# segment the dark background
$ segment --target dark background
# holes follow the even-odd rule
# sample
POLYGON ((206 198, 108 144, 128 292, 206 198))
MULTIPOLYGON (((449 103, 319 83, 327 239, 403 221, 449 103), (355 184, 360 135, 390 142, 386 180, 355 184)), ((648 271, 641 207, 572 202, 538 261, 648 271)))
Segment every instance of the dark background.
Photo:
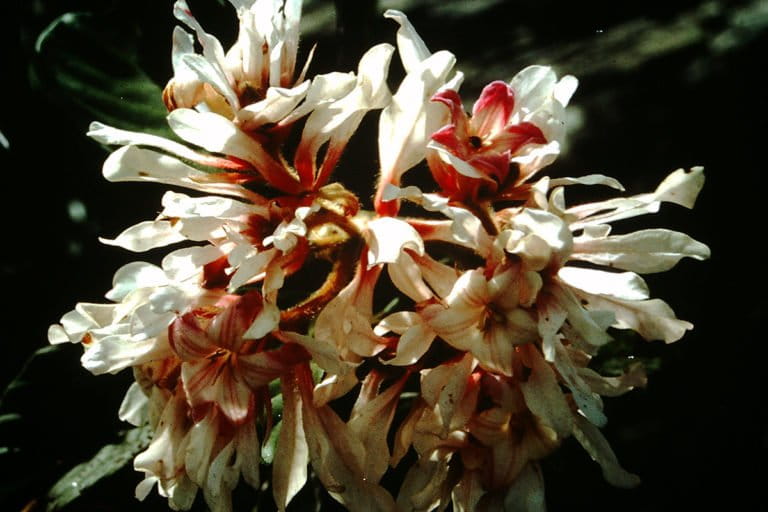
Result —
MULTIPOLYGON (((466 73, 463 97, 469 105, 487 81, 509 79, 527 64, 548 64, 581 80, 572 104, 574 130, 565 153, 549 170, 549 174, 574 176, 598 172, 619 178, 630 193, 648 192, 675 168, 705 165, 707 182, 694 211, 666 204, 660 213, 624 225, 628 228, 667 227, 683 231, 711 246, 713 257, 707 263, 685 260, 667 274, 646 276, 654 296, 666 300, 679 316, 697 326, 676 344, 649 343, 633 349, 654 366, 647 388, 605 402, 610 425, 604 431, 624 467, 642 476, 642 486, 630 491, 611 488, 581 448, 571 440, 544 464, 549 510, 640 511, 686 510, 704 506, 734 510, 767 510, 763 493, 767 447, 763 319, 766 303, 764 271, 766 103, 765 55, 768 48, 768 1, 679 1, 673 2, 441 1, 311 2, 305 12, 304 41, 319 42, 310 73, 353 69, 363 50, 380 41, 394 42, 396 24, 379 16, 387 6, 404 9, 432 51, 447 49, 458 55, 457 67, 466 73)), ((35 39, 58 15, 72 11, 93 12, 98 22, 90 41, 131 54, 160 88, 170 76, 170 35, 174 24, 170 1, 21 0, 3 4, 0 129, 11 145, 0 149, 2 181, 2 320, 0 384, 7 386, 33 351, 46 346, 46 329, 79 301, 102 302, 116 268, 135 259, 159 260, 163 251, 138 256, 98 243, 97 236, 114 237, 126 226, 156 216, 163 188, 145 184, 108 184, 99 172, 107 152, 84 135, 94 114, 45 70, 52 65, 35 52, 35 39), (73 200, 84 205, 87 215, 81 221, 69 214, 73 200)), ((0 412, 20 414, 0 423, 0 445, 12 448, 0 453, 4 510, 32 510, 59 476, 116 437, 118 406, 131 375, 93 377, 78 366, 79 346, 43 354, 29 369, 26 388, 7 393, 0 412)), ((375 169, 375 116, 369 116, 346 156, 338 176, 368 198, 375 169)), ((66 510, 138 510, 131 493, 140 476, 126 467, 66 510)), ((188 2, 208 32, 219 36, 227 49, 236 31, 232 9, 214 0, 188 2)), ((165 503, 152 493, 146 509, 165 510, 165 503)))

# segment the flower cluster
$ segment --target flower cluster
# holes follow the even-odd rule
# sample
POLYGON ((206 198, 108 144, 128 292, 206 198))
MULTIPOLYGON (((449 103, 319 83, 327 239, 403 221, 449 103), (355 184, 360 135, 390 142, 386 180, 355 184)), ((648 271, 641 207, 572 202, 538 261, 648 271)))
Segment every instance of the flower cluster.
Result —
POLYGON ((353 510, 436 510, 451 502, 457 510, 543 508, 543 480, 538 463, 570 435, 580 442, 614 486, 635 486, 637 477, 623 469, 599 429, 606 423, 601 396, 618 396, 646 382, 639 364, 619 376, 601 376, 588 363, 616 329, 631 329, 647 340, 677 341, 693 325, 677 319, 667 303, 653 298, 639 274, 666 271, 684 257, 707 259, 709 248, 684 234, 659 228, 612 236, 611 222, 657 211, 663 201, 691 208, 704 182, 701 168, 672 172, 654 192, 578 205, 567 204, 564 191, 571 186, 603 186, 623 191, 617 180, 600 175, 556 179, 537 175, 558 156, 565 132, 565 109, 578 83, 571 75, 558 79, 550 67, 529 66, 508 82, 489 83, 467 114, 458 91, 463 77, 449 51, 430 52, 403 12, 384 13, 399 24, 396 47, 381 43, 363 54, 356 72, 333 72, 307 78, 310 61, 297 73, 299 0, 231 0, 240 21, 239 37, 229 51, 196 20, 184 0, 177 0, 173 12, 186 28, 176 27, 173 38, 173 76, 163 92, 170 127, 181 142, 93 123, 89 135, 103 144, 120 146, 103 164, 107 180, 159 182, 196 193, 166 192, 159 216, 132 226, 107 243, 137 252, 188 242, 155 264, 135 261, 117 270, 107 304, 80 303, 49 330, 50 343, 82 343, 82 364, 96 375, 132 369, 135 380, 119 410, 122 420, 152 428, 152 441, 133 463, 144 476, 135 493, 141 500, 156 486, 173 509, 190 509, 199 490, 212 511, 231 511, 231 492, 240 481, 259 489, 261 464, 271 462, 273 499, 282 511, 305 483, 309 464, 331 496, 353 510), (372 211, 363 210, 359 197, 331 178, 349 140, 369 111, 379 111, 379 168, 372 211), (420 165, 431 173, 432 193, 402 182, 405 173, 420 165), (386 85, 390 62, 396 49, 406 74, 394 93, 386 85), (379 485, 386 471, 413 460, 397 490, 379 485), (378 311, 377 291, 401 298, 385 312, 378 311), (265 462, 261 446, 276 435, 276 451, 265 462), (398 214, 404 204, 422 216, 398 214), (346 400, 352 411, 342 414, 336 404, 346 400))

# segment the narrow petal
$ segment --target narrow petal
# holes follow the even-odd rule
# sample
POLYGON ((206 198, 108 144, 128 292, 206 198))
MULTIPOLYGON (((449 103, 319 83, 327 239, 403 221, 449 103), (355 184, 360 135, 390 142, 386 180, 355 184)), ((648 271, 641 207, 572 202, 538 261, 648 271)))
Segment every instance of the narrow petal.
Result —
POLYGON ((616 456, 601 432, 594 426, 585 419, 575 415, 574 427, 573 432, 574 436, 587 452, 602 468, 604 478, 611 484, 618 487, 627 488, 636 487, 641 482, 638 476, 626 471, 621 467, 616 456))
POLYGON ((506 124, 514 106, 515 101, 514 92, 511 87, 502 81, 495 81, 485 86, 473 107, 471 123, 473 133, 481 136, 494 133, 501 130, 506 124))
POLYGON ((612 311, 616 316, 617 327, 633 329, 647 340, 663 340, 667 343, 671 343, 679 339, 689 330, 693 328, 693 324, 677 319, 672 309, 663 300, 655 299, 636 301, 623 300, 611 297, 585 294, 581 294, 588 303, 588 307, 592 309, 612 311))
POLYGON ((302 423, 302 402, 300 393, 294 375, 281 376, 281 385, 283 400, 282 425, 279 436, 273 466, 273 495, 279 511, 284 511, 292 499, 301 489, 305 485, 307 478, 307 466, 309 462, 309 451, 302 423))
POLYGON ((709 259, 710 251, 706 245, 695 240, 686 234, 665 229, 648 229, 622 235, 595 238, 585 235, 574 240, 574 251, 570 258, 641 273, 651 273, 669 270, 683 258, 688 257, 700 260, 709 259))
POLYGON ((187 239, 179 230, 180 226, 173 222, 164 220, 157 221, 144 221, 128 228, 118 235, 118 237, 112 240, 100 237, 99 240, 106 245, 117 246, 135 252, 144 252, 157 247, 162 247, 185 240, 187 239))
POLYGON ((642 300, 649 298, 649 290, 647 285, 641 277, 633 272, 625 272, 619 273, 568 266, 560 268, 557 275, 561 281, 573 287, 591 294, 605 295, 624 300, 642 300))

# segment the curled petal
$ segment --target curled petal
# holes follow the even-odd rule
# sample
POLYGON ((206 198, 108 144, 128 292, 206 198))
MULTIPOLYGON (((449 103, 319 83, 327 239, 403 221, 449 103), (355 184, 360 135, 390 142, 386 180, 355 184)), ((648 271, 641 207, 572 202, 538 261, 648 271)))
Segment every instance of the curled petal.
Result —
POLYGON ((369 247, 368 262, 369 268, 379 264, 396 262, 403 249, 408 248, 420 255, 424 255, 424 243, 414 228, 404 221, 389 217, 382 217, 370 221, 367 226, 368 243, 369 247))

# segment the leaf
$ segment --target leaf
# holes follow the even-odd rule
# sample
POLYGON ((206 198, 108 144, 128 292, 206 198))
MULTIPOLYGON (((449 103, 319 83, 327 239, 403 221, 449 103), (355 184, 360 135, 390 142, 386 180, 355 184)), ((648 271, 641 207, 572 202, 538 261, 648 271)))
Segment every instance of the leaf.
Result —
POLYGON ((127 374, 100 382, 81 367, 79 360, 82 353, 81 347, 69 343, 55 346, 44 346, 33 353, 19 373, 6 388, 0 403, 0 509, 17 510, 37 496, 43 495, 51 485, 64 471, 81 460, 83 453, 93 451, 114 439, 117 407, 131 377, 127 374))
POLYGON ((47 496, 48 502, 46 510, 51 512, 62 508, 79 497, 83 491, 92 486, 104 478, 110 476, 131 461, 133 457, 148 446, 152 432, 148 425, 130 430, 126 433, 120 443, 107 445, 100 449, 94 457, 88 461, 74 467, 58 480, 49 491, 47 496))
POLYGON ((39 89, 52 96, 55 101, 69 105, 85 111, 99 121, 118 127, 162 135, 170 135, 165 119, 167 112, 162 102, 162 90, 137 64, 135 43, 137 35, 116 34, 115 21, 84 13, 69 12, 54 20, 39 36, 35 46, 36 54, 32 63, 33 83, 39 89))

